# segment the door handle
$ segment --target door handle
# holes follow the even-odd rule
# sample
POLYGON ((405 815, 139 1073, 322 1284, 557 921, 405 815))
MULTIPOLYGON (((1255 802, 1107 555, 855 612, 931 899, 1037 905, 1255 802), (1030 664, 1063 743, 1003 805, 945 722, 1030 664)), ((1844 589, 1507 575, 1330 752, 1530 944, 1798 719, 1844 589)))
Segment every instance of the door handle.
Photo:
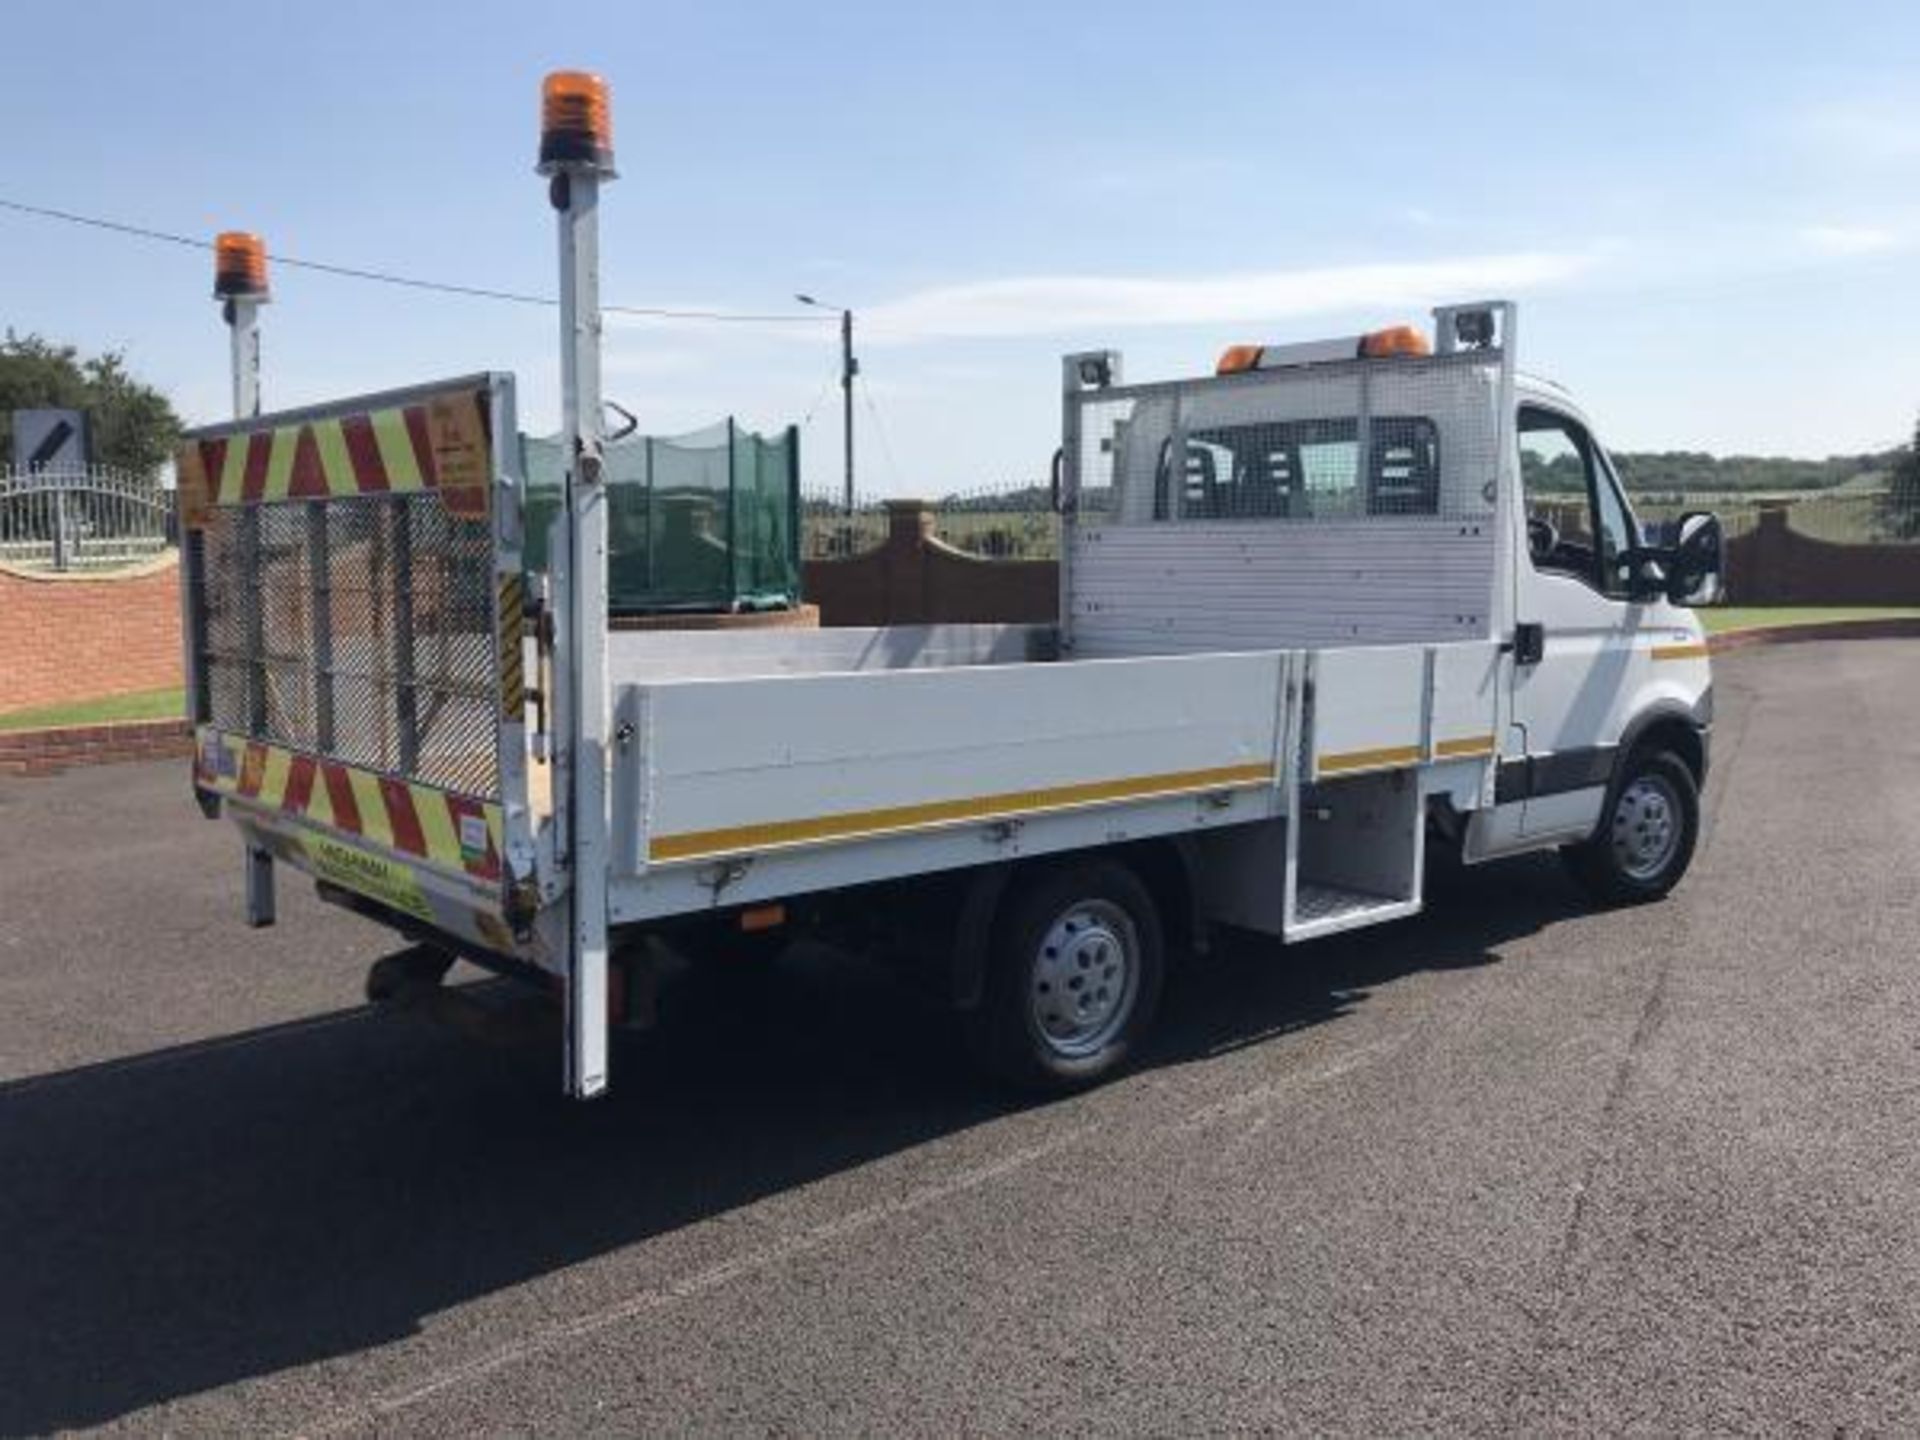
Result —
POLYGON ((1544 625, 1539 622, 1521 622, 1516 625, 1513 639, 1500 647, 1503 652, 1511 652, 1517 665, 1537 665, 1544 656, 1544 625))

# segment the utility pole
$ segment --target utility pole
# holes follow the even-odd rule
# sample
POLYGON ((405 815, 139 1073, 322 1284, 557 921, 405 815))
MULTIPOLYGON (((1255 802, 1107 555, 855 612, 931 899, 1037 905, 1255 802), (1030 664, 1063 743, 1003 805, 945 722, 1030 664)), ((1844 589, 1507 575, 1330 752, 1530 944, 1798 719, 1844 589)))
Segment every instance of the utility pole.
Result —
POLYGON ((843 394, 844 478, 844 512, 850 516, 854 512, 855 494, 855 464, 853 402, 853 383, 859 369, 853 346, 853 313, 850 308, 826 306, 808 294, 796 294, 795 299, 805 305, 825 309, 839 309, 841 318, 841 337, 842 359, 841 382, 843 394))

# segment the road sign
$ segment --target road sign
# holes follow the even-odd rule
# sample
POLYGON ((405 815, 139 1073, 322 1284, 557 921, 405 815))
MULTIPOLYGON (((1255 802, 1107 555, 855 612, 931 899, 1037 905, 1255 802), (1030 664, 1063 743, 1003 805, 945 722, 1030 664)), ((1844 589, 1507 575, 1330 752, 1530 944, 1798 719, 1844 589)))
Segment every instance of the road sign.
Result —
POLYGON ((13 411, 13 463, 16 471, 82 472, 87 466, 88 455, 86 414, 79 410, 40 408, 13 411))

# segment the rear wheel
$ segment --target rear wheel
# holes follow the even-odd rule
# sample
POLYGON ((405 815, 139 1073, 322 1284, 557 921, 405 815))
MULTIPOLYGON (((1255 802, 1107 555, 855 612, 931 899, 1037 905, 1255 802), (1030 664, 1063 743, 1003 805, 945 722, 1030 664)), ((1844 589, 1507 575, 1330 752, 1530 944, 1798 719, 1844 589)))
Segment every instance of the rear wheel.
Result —
POLYGON ((978 1060, 995 1076, 1027 1089, 1061 1091, 1096 1083, 1118 1070, 1133 1054, 1157 1013, 1164 968, 1164 949, 1159 916, 1148 890, 1129 869, 1112 861, 1089 861, 1041 874, 1011 897, 998 927, 982 1005, 968 1016, 970 1043, 978 1060))
POLYGON ((1693 773, 1679 757, 1668 751, 1634 751, 1610 789, 1602 822, 1592 838, 1562 852, 1574 878, 1601 903, 1633 903, 1661 898, 1676 885, 1690 864, 1699 830, 1699 795, 1693 773))

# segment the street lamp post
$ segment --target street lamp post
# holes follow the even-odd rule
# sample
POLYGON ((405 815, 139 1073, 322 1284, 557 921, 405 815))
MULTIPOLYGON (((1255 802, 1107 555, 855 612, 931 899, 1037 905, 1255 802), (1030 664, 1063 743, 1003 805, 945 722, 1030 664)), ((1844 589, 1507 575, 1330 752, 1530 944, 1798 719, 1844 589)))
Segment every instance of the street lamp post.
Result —
POLYGON ((795 298, 803 304, 817 308, 840 310, 841 323, 844 457, 844 510, 849 515, 853 514, 855 485, 853 398, 853 381, 858 372, 858 363, 853 351, 853 313, 850 308, 829 306, 806 294, 796 294, 795 298))

